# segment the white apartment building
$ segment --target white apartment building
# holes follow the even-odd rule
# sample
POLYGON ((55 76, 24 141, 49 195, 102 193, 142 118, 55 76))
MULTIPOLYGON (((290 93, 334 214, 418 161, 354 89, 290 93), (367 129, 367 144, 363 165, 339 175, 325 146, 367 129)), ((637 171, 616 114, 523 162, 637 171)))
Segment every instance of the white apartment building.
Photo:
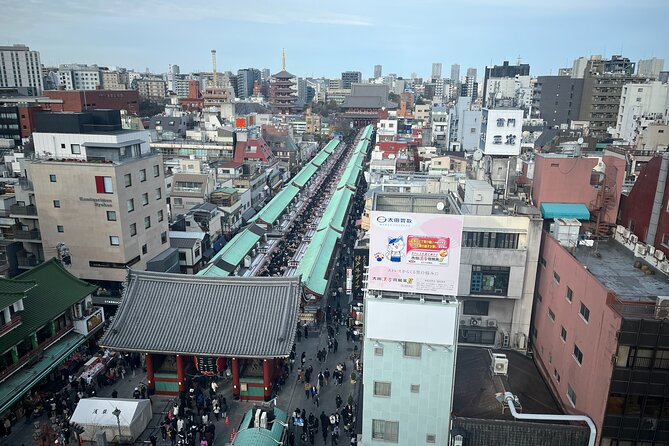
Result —
POLYGON ((624 85, 621 94, 619 110, 615 129, 610 129, 614 139, 621 139, 627 144, 635 144, 640 132, 640 125, 644 119, 656 119, 662 116, 668 106, 667 101, 667 97, 669 89, 667 84, 656 81, 648 83, 633 83, 624 85))
POLYGON ((59 85, 66 90, 95 90, 102 86, 102 71, 97 65, 67 64, 59 65, 58 78, 59 76, 59 85))
POLYGON ((450 112, 447 106, 440 105, 436 105, 432 107, 431 116, 431 126, 432 144, 442 150, 447 150, 449 146, 450 120, 450 112))
POLYGON ((7 88, 15 88, 24 89, 27 94, 31 96, 40 96, 43 90, 43 86, 40 55, 38 51, 31 51, 28 46, 16 44, 11 46, 0 46, 0 89, 7 88))
POLYGON ((482 113, 479 148, 486 155, 494 155, 515 156, 520 155, 523 117, 523 111, 518 109, 493 109, 483 108, 482 113))

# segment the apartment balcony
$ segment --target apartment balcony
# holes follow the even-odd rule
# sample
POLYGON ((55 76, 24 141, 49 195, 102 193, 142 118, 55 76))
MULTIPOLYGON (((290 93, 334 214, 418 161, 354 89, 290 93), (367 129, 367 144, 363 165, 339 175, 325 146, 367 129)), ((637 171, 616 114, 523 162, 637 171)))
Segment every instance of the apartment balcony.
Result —
POLYGON ((14 237, 16 241, 28 241, 41 242, 41 232, 37 229, 28 229, 28 230, 16 228, 14 232, 14 237))
POLYGON ((14 328, 21 324, 21 317, 19 313, 15 313, 8 323, 3 324, 5 325, 0 326, 0 336, 1 336, 10 331, 14 328))
POLYGON ((17 256, 17 267, 24 269, 30 269, 40 264, 42 262, 34 255, 29 255, 25 253, 18 253, 17 256))
POLYGON ((35 205, 21 205, 17 204, 10 207, 10 216, 15 218, 28 217, 33 217, 37 218, 37 209, 35 205))
POLYGON ((19 185, 22 191, 34 191, 33 182, 25 178, 20 178, 19 181, 19 185))

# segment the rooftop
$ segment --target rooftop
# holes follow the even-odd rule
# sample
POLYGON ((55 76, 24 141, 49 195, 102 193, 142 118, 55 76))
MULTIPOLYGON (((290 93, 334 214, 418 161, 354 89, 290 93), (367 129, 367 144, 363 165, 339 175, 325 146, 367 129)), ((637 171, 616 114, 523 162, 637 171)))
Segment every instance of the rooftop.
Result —
POLYGON ((595 255, 595 249, 591 246, 580 245, 574 250, 573 254, 603 285, 615 293, 620 301, 631 300, 637 301, 641 298, 649 298, 648 302, 654 303, 657 296, 669 296, 669 281, 666 275, 661 273, 647 274, 633 266, 636 259, 633 252, 613 240, 599 242, 597 249, 599 255, 595 255))

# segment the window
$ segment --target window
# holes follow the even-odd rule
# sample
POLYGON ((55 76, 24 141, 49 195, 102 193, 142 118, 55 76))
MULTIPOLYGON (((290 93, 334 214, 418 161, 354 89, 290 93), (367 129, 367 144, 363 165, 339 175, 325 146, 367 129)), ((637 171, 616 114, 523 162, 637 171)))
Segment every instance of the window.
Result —
POLYGON ((554 323, 555 319, 555 315, 553 311, 549 308, 548 309, 548 316, 554 323))
POLYGON ((64 232, 64 226, 62 225, 57 225, 57 232, 62 233, 64 232))
POLYGON ((411 357, 421 357, 421 349, 422 345, 420 343, 412 342, 405 342, 404 345, 404 356, 411 357))
POLYGON ((383 356, 384 351, 383 347, 374 347, 374 355, 377 356, 383 356))
POLYGON ((130 226, 130 234, 131 236, 135 236, 137 233, 136 223, 131 223, 130 226))
POLYGON ((463 243, 465 247, 493 248, 512 249, 518 249, 518 240, 519 234, 515 233, 476 232, 465 232, 463 235, 463 243))
POLYGON ((536 297, 538 301, 538 302, 542 302, 543 298, 541 294, 537 291, 536 292, 536 297))
POLYGON ((662 238, 662 242, 661 242, 663 246, 668 247, 669 247, 669 234, 663 234, 662 238))
POLYGON ((161 244, 165 244, 167 241, 167 232, 165 231, 161 233, 161 244))
POLYGON ((125 187, 129 187, 132 186, 132 181, 131 174, 129 173, 124 175, 124 183, 125 187))
POLYGON ((116 221, 117 219, 116 215, 116 211, 107 211, 106 213, 108 222, 109 221, 116 221))
POLYGON ((436 443, 436 434, 426 434, 426 443, 436 443))
POLYGON ((379 382, 375 381, 374 384, 374 390, 373 392, 374 396, 379 396, 390 397, 391 395, 391 383, 387 382, 379 382))
POLYGON ((468 300, 464 300, 463 315, 472 315, 487 316, 489 312, 489 301, 468 300))
POLYGON ((558 373, 556 369, 554 369, 553 375, 557 382, 559 383, 560 381, 560 374, 558 373))
POLYGON ((156 200, 160 200, 162 197, 162 192, 161 188, 156 188, 155 193, 155 198, 156 200))
POLYGON ((151 227, 151 223, 150 216, 146 216, 144 219, 145 230, 151 227))
POLYGON ((134 199, 128 199, 127 202, 127 211, 129 212, 133 212, 134 210, 134 199))
POLYGON ((561 328, 560 337, 563 342, 566 342, 567 333, 566 329, 562 326, 561 328))
POLYGON ((399 436, 399 422, 395 421, 387 421, 383 420, 373 419, 372 422, 372 438, 376 440, 383 440, 389 442, 397 443, 399 436))
POLYGON ((79 144, 71 144, 71 153, 74 154, 81 154, 81 148, 79 144))
POLYGON ((574 344, 573 355, 579 365, 582 365, 583 357, 582 351, 579 348, 576 344, 574 344))
POLYGON ((567 287, 566 295, 566 299, 571 303, 573 299, 573 290, 569 287, 567 287))
POLYGON ((182 261, 186 261, 186 253, 184 252, 179 252, 179 260, 182 261))
POLYGON ((153 173, 154 177, 159 177, 160 175, 160 169, 159 165, 154 165, 153 168, 153 173))
POLYGON ((470 289, 470 294, 505 295, 507 295, 510 271, 510 267, 483 266, 473 265, 472 270, 470 289))
POLYGON ((140 182, 145 182, 146 180, 146 169, 141 169, 139 172, 140 182))
POLYGON ((145 245, 142 245, 142 254, 147 254, 148 250, 147 244, 143 244, 145 245))
POLYGON ((579 313, 583 319, 587 322, 589 320, 589 316, 590 312, 588 308, 581 302, 580 306, 579 313))
POLYGON ((540 262, 541 266, 545 268, 547 264, 546 260, 544 259, 546 258, 540 257, 540 262))
POLYGON ((411 384, 410 389, 411 393, 419 393, 420 391, 420 385, 418 384, 411 384))
POLYGON ((54 208, 60 208, 61 206, 60 200, 53 200, 53 204, 54 208))
POLYGON ((145 206, 149 204, 149 202, 148 193, 143 193, 142 196, 142 205, 145 206))
POLYGON ((110 245, 115 246, 119 246, 120 243, 119 238, 118 236, 111 236, 109 237, 110 243, 110 245))
POLYGON ((553 275, 555 282, 559 284, 560 282, 560 278, 559 274, 555 271, 553 271, 553 275))
POLYGON ((576 404, 576 395, 574 391, 570 385, 568 383, 567 391, 567 395, 573 407, 574 406, 575 408, 576 404))
POLYGON ((196 258, 200 256, 200 249, 201 248, 197 247, 194 252, 194 257, 196 257, 196 258))
POLYGON ((50 174, 49 176, 50 182, 57 182, 57 179, 55 174, 50 174))
POLYGON ((183 202, 182 198, 178 197, 174 197, 173 200, 173 204, 178 207, 183 207, 183 202))
POLYGON ((108 176, 95 176, 96 187, 97 193, 113 194, 113 188, 112 177, 108 176))
POLYGON ((158 222, 162 222, 164 219, 164 217, 163 210, 159 210, 157 214, 158 216, 158 222))

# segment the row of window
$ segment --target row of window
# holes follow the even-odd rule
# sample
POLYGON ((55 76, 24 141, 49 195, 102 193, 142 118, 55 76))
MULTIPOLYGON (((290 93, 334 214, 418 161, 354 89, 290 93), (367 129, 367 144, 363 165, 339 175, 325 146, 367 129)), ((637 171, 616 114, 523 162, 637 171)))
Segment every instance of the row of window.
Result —
MULTIPOLYGON (((109 236, 110 246, 120 246, 120 240, 119 236, 109 236)), ((167 241, 167 232, 165 231, 161 233, 161 244, 165 244, 167 241)), ((134 223, 130 225, 131 227, 131 236, 136 235, 136 224, 134 223)), ((150 227, 150 216, 145 218, 145 227, 150 227), (148 226, 146 226, 148 218, 148 226)), ((142 254, 146 254, 148 250, 146 244, 142 246, 142 254)))
MULTIPOLYGON (((135 203, 133 198, 126 200, 127 210, 129 214, 135 210, 135 203)), ((147 206, 149 203, 149 193, 142 193, 141 200, 142 206, 147 206)), ((155 189, 154 195, 156 200, 162 199, 162 190, 160 187, 155 189)))
POLYGON ((463 246, 469 248, 491 248, 514 249, 518 248, 519 233, 474 232, 467 231, 463 233, 463 246))
MULTIPOLYGON (((374 387, 373 392, 374 396, 391 397, 391 388, 392 387, 390 382, 386 382, 374 381, 374 387)), ((410 384, 410 393, 420 393, 420 384, 410 384)))

